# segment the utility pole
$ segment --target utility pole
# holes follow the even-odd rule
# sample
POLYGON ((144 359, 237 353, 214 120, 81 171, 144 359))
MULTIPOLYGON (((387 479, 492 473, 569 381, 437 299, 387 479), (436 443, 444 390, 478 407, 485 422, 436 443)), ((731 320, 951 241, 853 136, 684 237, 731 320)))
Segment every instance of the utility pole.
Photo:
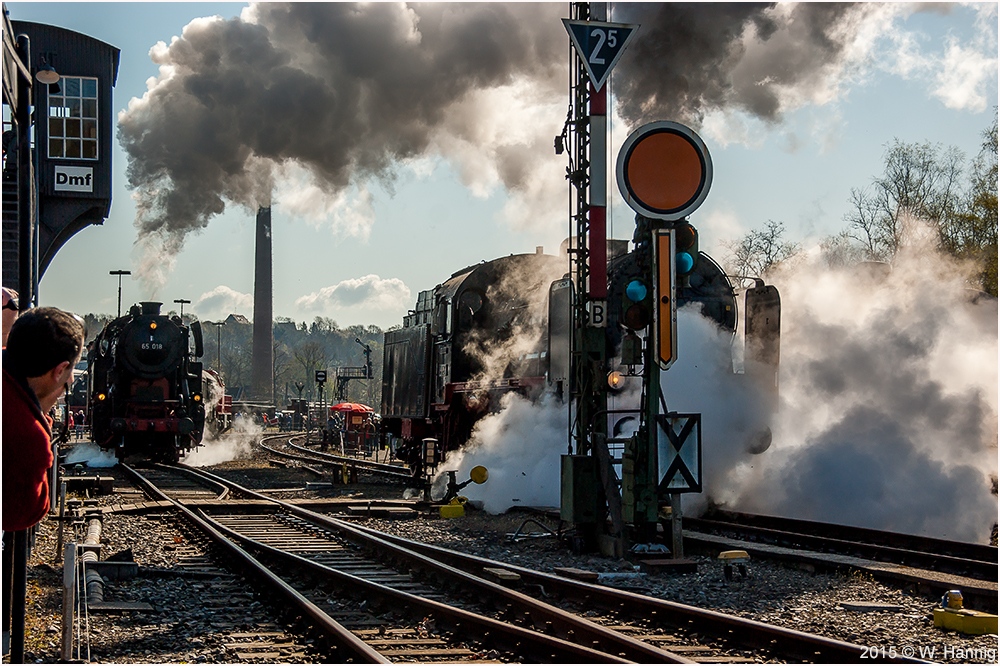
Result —
POLYGON ((117 315, 120 319, 121 315, 121 306, 122 284, 122 276, 127 275, 131 275, 131 272, 127 270, 113 270, 109 272, 109 275, 118 275, 118 308, 117 315))
POLYGON ((178 303, 180 306, 180 311, 179 315, 182 320, 183 318, 183 310, 184 304, 190 304, 192 301, 181 298, 183 299, 176 299, 172 302, 178 303))

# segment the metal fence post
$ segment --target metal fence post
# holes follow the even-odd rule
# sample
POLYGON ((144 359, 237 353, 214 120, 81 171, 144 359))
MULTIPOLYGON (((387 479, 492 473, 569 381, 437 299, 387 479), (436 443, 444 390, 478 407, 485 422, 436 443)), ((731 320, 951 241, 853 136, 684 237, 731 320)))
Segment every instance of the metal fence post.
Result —
POLYGON ((67 662, 72 659, 73 631, 75 622, 75 611, 76 601, 75 597, 76 581, 76 562, 77 546, 75 542, 65 544, 64 554, 63 598, 62 639, 62 661, 67 662))

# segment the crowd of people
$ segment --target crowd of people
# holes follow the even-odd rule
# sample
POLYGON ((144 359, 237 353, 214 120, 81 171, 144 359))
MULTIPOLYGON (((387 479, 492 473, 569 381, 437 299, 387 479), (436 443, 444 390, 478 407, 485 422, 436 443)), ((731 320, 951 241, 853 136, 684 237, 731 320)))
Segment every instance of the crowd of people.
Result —
POLYGON ((2 366, 3 372, 2 435, 3 629, 3 652, 7 654, 12 633, 17 628, 13 610, 15 601, 19 601, 22 612, 19 630, 23 641, 23 600, 29 531, 42 520, 50 509, 49 472, 55 459, 52 449, 53 420, 50 414, 60 397, 68 391, 73 381, 73 371, 84 350, 84 328, 79 316, 52 307, 21 308, 16 291, 2 287, 2 366), (15 588, 22 598, 16 599, 15 588))

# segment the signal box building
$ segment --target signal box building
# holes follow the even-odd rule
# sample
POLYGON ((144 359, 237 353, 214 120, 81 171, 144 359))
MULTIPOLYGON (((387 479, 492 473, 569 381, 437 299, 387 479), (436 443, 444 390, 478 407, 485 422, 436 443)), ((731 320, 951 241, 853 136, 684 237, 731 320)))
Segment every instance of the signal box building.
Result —
POLYGON ((115 123, 112 92, 118 73, 120 50, 92 37, 59 27, 24 21, 9 21, 4 16, 4 76, 15 52, 23 65, 20 76, 30 73, 30 89, 21 88, 27 95, 8 95, 8 85, 4 86, 4 104, 31 105, 32 112, 11 110, 11 124, 4 127, 3 212, 3 286, 24 289, 19 279, 25 255, 24 223, 18 224, 18 209, 24 206, 32 207, 31 259, 32 293, 58 250, 75 234, 90 224, 102 224, 109 214, 112 196, 112 154, 115 123), (30 120, 33 137, 32 170, 17 169, 18 118, 30 120), (38 80, 41 72, 59 74, 58 82, 48 85, 38 80), (18 183, 27 175, 32 182, 30 188, 18 183))

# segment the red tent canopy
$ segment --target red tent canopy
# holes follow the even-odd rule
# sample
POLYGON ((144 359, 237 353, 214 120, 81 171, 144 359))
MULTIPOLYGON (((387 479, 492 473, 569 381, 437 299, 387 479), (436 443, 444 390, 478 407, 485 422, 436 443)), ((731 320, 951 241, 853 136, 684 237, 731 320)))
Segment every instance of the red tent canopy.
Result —
POLYGON ((360 403, 342 402, 330 407, 330 411, 349 412, 370 413, 374 412, 374 408, 360 403))

